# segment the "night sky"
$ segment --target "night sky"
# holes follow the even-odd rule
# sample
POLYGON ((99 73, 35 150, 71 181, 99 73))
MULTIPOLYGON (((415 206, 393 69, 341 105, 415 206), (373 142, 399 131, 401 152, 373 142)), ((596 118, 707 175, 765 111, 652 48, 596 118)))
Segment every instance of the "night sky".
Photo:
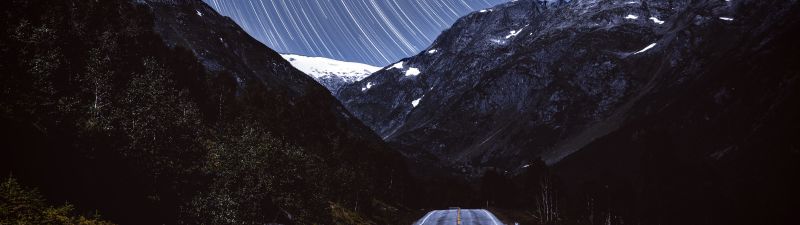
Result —
POLYGON ((403 58, 413 55, 428 47, 439 34, 459 18, 468 13, 499 4, 510 0, 203 0, 222 14, 232 18, 254 37, 278 52, 285 53, 293 53, 310 56, 319 56, 348 61, 360 62, 382 67, 403 58))

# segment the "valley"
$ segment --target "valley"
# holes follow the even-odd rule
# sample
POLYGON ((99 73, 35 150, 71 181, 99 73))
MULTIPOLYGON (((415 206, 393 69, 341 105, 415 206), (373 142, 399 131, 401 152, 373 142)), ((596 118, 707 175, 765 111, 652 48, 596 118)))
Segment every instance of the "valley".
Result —
POLYGON ((800 63, 800 4, 796 1, 721 0, 423 1, 331 1, 257 0, 236 2, 189 0, 149 0, 67 1, 17 0, 1 3, 0 36, 0 150, 0 224, 547 224, 794 224, 800 172, 800 63))

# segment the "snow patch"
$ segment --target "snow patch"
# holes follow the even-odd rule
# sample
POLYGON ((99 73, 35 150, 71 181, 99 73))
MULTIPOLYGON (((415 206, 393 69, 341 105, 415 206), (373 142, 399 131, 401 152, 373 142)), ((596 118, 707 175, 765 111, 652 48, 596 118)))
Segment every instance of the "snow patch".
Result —
POLYGON ((639 54, 647 51, 651 49, 657 45, 657 43, 653 43, 649 45, 643 49, 632 54, 636 55, 634 54, 639 54))
POLYGON ((501 44, 501 45, 506 43, 506 41, 505 40, 495 39, 490 39, 490 43, 491 42, 495 44, 501 44))
POLYGON ((412 101, 411 103, 414 108, 417 107, 417 106, 422 98, 425 96, 423 94, 423 96, 417 99, 412 101))
POLYGON ((204 15, 198 10, 196 10, 196 13, 197 15, 202 17, 204 15))
POLYGON ((421 73, 419 69, 412 67, 410 68, 405 72, 405 76, 416 76, 420 74, 421 73))
POLYGON ((510 39, 509 38, 517 36, 520 32, 528 26, 528 25, 523 26, 525 27, 518 29, 520 30, 513 30, 508 32, 510 33, 506 36, 505 37, 506 39, 510 39))
POLYGON ((362 87, 361 91, 363 92, 367 90, 372 89, 370 88, 374 85, 373 84, 372 82, 368 82, 365 87, 362 87))
POLYGON ((369 65, 360 63, 342 61, 321 57, 313 57, 290 54, 282 54, 283 58, 290 62, 291 65, 308 75, 316 79, 333 76, 344 78, 352 82, 359 81, 380 69, 381 68, 369 65))
POLYGON ((719 19, 726 21, 733 21, 734 19, 730 17, 719 17, 719 19))
POLYGON ((656 17, 650 17, 649 19, 653 21, 654 23, 659 24, 659 25, 664 23, 666 21, 663 21, 656 17))
POLYGON ((479 11, 480 13, 484 13, 488 11, 485 9, 479 11))
POLYGON ((638 16, 631 14, 630 14, 625 17, 623 18, 627 19, 634 20, 638 19, 638 16))
POLYGON ((398 69, 402 69, 404 68, 404 64, 403 66, 404 62, 403 61, 399 61, 401 62, 398 62, 394 64, 389 68, 392 69, 390 68, 398 69))
POLYGON ((429 54, 434 54, 438 52, 438 50, 436 49, 432 49, 426 52, 429 54))

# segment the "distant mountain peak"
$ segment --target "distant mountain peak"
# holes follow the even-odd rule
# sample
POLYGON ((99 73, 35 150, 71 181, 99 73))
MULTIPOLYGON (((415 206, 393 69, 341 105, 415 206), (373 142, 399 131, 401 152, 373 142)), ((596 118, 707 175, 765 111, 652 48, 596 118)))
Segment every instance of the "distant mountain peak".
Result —
POLYGON ((321 57, 315 57, 292 54, 281 54, 283 58, 290 62, 294 67, 308 75, 324 86, 334 94, 341 87, 361 80, 382 68, 366 64, 360 63, 343 61, 321 57))

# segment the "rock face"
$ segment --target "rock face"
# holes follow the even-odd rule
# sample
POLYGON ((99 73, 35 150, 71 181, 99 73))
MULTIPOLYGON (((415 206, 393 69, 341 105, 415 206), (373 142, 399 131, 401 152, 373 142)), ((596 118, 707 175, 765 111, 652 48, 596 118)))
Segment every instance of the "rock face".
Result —
POLYGON ((311 77, 324 86, 332 93, 336 93, 342 86, 359 81, 382 68, 360 63, 342 61, 321 57, 313 57, 290 54, 282 54, 282 56, 296 68, 311 77))
POLYGON ((775 34, 774 26, 796 19, 789 12, 796 2, 722 1, 592 1, 549 2, 520 0, 466 15, 441 34, 429 49, 381 70, 359 82, 344 87, 336 94, 346 107, 387 141, 395 145, 408 157, 424 165, 440 165, 473 175, 482 167, 494 167, 510 170, 519 169, 529 161, 540 157, 549 164, 555 164, 594 141, 615 131, 636 119, 659 110, 671 101, 653 102, 654 98, 668 98, 676 91, 695 84, 709 64, 735 62, 760 49, 741 50, 740 56, 723 54, 736 49, 736 42, 760 43, 775 34))

